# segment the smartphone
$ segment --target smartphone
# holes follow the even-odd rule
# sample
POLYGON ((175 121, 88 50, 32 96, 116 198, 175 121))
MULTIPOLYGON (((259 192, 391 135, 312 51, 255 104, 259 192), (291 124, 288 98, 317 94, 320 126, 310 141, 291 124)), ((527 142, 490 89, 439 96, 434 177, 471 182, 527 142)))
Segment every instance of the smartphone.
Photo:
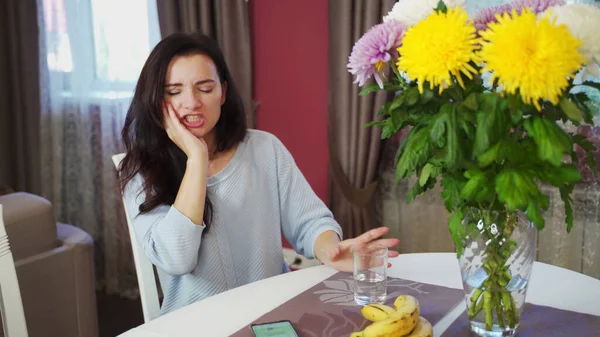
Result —
POLYGON ((291 322, 288 320, 283 320, 281 321, 271 322, 259 324, 252 324, 250 327, 255 337, 299 337, 291 322))

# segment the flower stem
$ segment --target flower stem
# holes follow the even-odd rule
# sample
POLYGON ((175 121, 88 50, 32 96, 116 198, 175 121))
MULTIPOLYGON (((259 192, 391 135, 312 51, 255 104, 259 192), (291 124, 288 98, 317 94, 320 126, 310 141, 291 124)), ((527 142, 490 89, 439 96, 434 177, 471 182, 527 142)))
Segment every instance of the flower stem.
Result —
MULTIPOLYGON (((474 319, 483 309, 483 317, 485 321, 485 326, 487 330, 492 330, 495 323, 502 329, 511 328, 515 328, 520 321, 518 311, 513 296, 506 288, 512 278, 507 263, 510 256, 510 250, 506 244, 511 236, 517 224, 518 219, 515 215, 508 213, 505 222, 502 227, 500 219, 496 219, 496 223, 503 228, 494 237, 487 232, 481 234, 487 246, 484 255, 486 259, 482 267, 486 272, 488 276, 486 280, 479 287, 474 290, 470 296, 470 303, 468 313, 469 319, 474 319)), ((492 223, 491 218, 488 212, 484 211, 482 213, 485 223, 492 223)))

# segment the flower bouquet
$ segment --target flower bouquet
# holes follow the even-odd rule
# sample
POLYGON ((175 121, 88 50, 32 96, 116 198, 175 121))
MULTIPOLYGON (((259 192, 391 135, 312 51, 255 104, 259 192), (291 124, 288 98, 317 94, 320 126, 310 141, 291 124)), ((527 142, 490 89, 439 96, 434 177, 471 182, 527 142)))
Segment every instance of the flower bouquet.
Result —
POLYGON ((499 336, 515 334, 519 324, 536 247, 535 234, 544 227, 544 211, 548 209, 549 199, 540 189, 541 185, 551 185, 558 189, 564 203, 566 230, 570 231, 573 225, 572 192, 582 176, 577 165, 578 156, 586 155, 588 168, 597 173, 593 152, 597 149, 584 135, 568 131, 565 125, 592 124, 594 110, 588 94, 592 90, 600 90, 599 84, 589 80, 589 75, 600 76, 600 9, 592 5, 568 4, 554 0, 518 0, 502 6, 484 9, 470 16, 460 0, 399 0, 381 23, 373 27, 356 42, 349 58, 348 68, 365 95, 382 90, 389 92, 389 98, 369 126, 381 128, 382 138, 388 138, 406 129, 410 129, 398 148, 395 159, 396 181, 412 177, 416 178, 407 196, 408 202, 440 183, 445 206, 450 213, 448 224, 461 266, 471 327, 479 335, 499 336), (365 85, 369 78, 374 78, 375 84, 365 85))

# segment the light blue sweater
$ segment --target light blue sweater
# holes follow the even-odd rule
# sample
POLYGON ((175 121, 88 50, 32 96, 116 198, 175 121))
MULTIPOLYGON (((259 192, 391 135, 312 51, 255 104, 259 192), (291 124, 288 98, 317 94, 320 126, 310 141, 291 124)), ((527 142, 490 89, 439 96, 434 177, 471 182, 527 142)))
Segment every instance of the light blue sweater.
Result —
POLYGON ((231 160, 223 170, 208 179, 207 189, 214 206, 213 222, 209 231, 202 237, 204 226, 197 226, 175 208, 169 205, 163 205, 146 214, 139 215, 139 206, 146 196, 141 191, 142 179, 140 175, 134 177, 126 187, 124 196, 127 209, 132 218, 135 234, 141 244, 146 255, 157 268, 164 299, 161 310, 163 314, 210 296, 248 283, 280 274, 289 270, 283 259, 281 235, 285 237, 298 253, 314 259, 313 246, 317 237, 325 231, 334 230, 342 239, 342 231, 329 210, 313 191, 283 144, 273 135, 263 131, 249 130, 245 140, 240 144, 231 160))

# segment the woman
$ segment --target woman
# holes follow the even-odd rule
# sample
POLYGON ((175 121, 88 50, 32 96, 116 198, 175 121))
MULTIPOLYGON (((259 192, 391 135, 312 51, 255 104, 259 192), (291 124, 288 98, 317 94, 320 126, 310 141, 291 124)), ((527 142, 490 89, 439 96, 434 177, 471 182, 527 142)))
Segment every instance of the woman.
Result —
MULTIPOLYGON (((282 234, 300 255, 315 258, 337 270, 352 271, 351 246, 359 242, 369 242, 377 239, 387 232, 386 228, 375 229, 356 238, 343 241, 341 229, 327 208, 311 189, 284 145, 274 136, 265 132, 246 129, 244 110, 221 51, 215 41, 206 36, 177 33, 165 38, 152 51, 142 70, 122 133, 127 154, 119 170, 126 207, 132 218, 135 233, 146 255, 157 268, 164 297, 161 312, 165 313, 229 289, 288 271, 283 258, 281 238, 282 234)), ((390 247, 399 243, 394 239, 379 239, 380 243, 390 247)))

